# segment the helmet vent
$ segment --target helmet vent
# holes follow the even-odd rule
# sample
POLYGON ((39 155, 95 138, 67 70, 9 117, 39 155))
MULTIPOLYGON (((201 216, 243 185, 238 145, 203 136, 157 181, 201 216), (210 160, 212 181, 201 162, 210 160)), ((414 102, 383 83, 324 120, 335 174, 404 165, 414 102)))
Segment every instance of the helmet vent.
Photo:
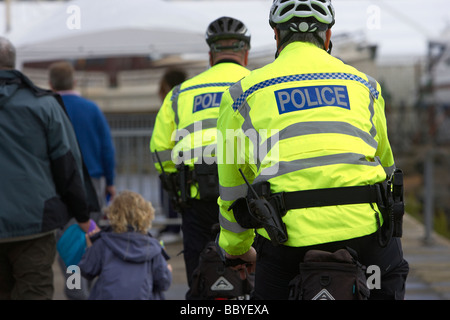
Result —
POLYGON ((275 6, 272 11, 271 14, 272 15, 274 15, 277 10, 278 10, 278 6, 275 6))
POLYGON ((227 21, 226 22, 227 25, 222 29, 227 30, 231 30, 232 25, 232 21, 231 20, 229 20, 227 21))
POLYGON ((323 15, 326 16, 327 14, 324 9, 320 6, 316 4, 312 4, 313 9, 319 12, 323 15))
POLYGON ((294 4, 292 4, 287 6, 281 11, 280 15, 284 15, 286 13, 290 11, 294 8, 294 4))
POLYGON ((297 7, 296 11, 310 11, 310 8, 307 6, 309 5, 301 4, 297 7))
POLYGON ((219 29, 216 28, 216 32, 219 32, 219 30, 225 30, 225 25, 224 21, 218 21, 219 29))

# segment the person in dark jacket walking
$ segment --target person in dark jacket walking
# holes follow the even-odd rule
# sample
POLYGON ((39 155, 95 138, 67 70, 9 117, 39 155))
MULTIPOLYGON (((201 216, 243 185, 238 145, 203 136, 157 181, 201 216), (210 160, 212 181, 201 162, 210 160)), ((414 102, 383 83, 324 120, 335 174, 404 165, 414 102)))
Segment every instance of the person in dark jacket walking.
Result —
POLYGON ((83 170, 84 166, 74 131, 59 96, 51 92, 36 87, 28 78, 15 68, 15 48, 8 39, 0 36, 0 232, 0 299, 52 299, 54 291, 52 266, 56 256, 56 246, 55 231, 65 225, 72 216, 86 233, 89 228, 89 207, 86 177, 83 170))
POLYGON ((79 264, 81 274, 88 279, 97 278, 89 296, 89 300, 150 300, 159 299, 162 293, 168 289, 172 280, 171 266, 167 264, 163 249, 157 240, 150 235, 149 231, 154 215, 154 209, 150 202, 146 201, 140 194, 130 191, 123 191, 117 195, 106 210, 110 225, 110 232, 105 230, 94 234, 87 234, 86 238, 88 247, 79 264))

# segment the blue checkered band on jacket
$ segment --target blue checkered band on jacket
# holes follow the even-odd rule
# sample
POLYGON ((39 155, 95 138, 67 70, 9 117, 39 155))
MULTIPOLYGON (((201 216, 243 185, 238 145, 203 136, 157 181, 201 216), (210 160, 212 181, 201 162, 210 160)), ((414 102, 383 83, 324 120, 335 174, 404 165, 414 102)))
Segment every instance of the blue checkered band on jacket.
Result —
POLYGON ((228 87, 234 84, 236 82, 220 82, 216 83, 212 83, 200 84, 185 88, 181 90, 176 93, 174 93, 171 99, 172 100, 182 93, 188 91, 202 88, 215 87, 224 87, 224 86, 228 87))
POLYGON ((285 76, 269 79, 259 83, 253 86, 246 91, 234 102, 233 106, 233 110, 239 109, 242 104, 246 101, 247 97, 256 91, 263 88, 274 85, 287 82, 301 81, 314 80, 350 80, 357 81, 361 83, 367 87, 370 91, 371 95, 376 99, 378 99, 379 93, 369 82, 358 76, 353 74, 345 73, 312 73, 310 74, 305 74, 285 76))

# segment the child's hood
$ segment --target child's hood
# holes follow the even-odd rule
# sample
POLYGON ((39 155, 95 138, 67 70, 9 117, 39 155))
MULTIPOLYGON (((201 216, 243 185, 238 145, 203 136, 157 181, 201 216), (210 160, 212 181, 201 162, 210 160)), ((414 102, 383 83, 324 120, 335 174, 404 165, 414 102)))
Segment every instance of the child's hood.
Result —
POLYGON ((161 254, 162 248, 158 241, 147 234, 142 234, 135 232, 116 233, 112 232, 101 232, 101 238, 105 243, 114 253, 118 257, 125 261, 137 262, 138 263, 152 260, 156 255, 161 254))

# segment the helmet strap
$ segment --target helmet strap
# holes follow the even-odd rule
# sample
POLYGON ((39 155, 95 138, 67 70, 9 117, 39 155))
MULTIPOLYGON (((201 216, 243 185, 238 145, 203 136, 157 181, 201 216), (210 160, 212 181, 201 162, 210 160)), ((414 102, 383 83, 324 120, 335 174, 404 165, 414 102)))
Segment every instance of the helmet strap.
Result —
POLYGON ((246 44, 244 41, 240 41, 233 44, 234 45, 226 46, 220 45, 216 43, 212 43, 210 46, 211 53, 212 52, 221 52, 227 50, 231 50, 234 52, 236 52, 244 50, 246 46, 246 44))
POLYGON ((331 39, 329 42, 327 53, 331 55, 333 45, 331 39))
POLYGON ((316 34, 318 33, 314 33, 313 36, 315 37, 318 42, 322 44, 322 47, 325 51, 326 50, 327 53, 331 54, 332 47, 332 43, 330 39, 329 44, 327 51, 325 48, 325 43, 323 39, 316 34))

